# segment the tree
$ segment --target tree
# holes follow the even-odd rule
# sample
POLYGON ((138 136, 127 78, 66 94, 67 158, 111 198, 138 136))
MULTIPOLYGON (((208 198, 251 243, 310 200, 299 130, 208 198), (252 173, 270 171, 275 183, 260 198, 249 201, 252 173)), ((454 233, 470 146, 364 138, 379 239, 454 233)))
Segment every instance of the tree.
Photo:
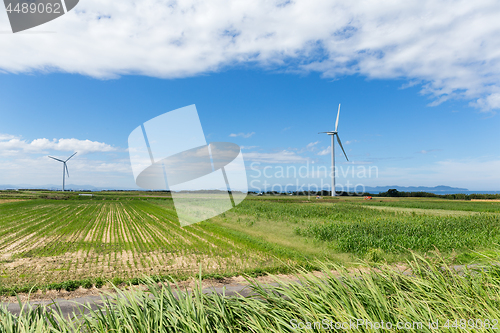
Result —
POLYGON ((398 197, 399 195, 399 191, 396 189, 389 189, 387 192, 388 196, 393 197, 398 197))

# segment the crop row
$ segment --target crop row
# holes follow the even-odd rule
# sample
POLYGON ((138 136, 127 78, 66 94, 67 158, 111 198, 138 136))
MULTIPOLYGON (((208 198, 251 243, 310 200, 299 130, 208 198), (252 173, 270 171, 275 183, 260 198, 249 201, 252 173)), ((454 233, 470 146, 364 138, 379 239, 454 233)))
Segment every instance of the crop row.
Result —
MULTIPOLYGON (((323 241, 331 242, 340 252, 346 252, 362 254, 371 249, 380 249, 390 253, 402 253, 411 250, 425 252, 436 249, 448 252, 454 250, 472 250, 484 247, 493 247, 500 242, 500 215, 482 214, 456 217, 446 216, 418 215, 401 214, 390 212, 378 212, 379 216, 375 218, 370 218, 362 215, 357 219, 336 219, 321 223, 311 223, 305 227, 296 227, 295 232, 299 235, 323 241)), ((367 215, 373 214, 366 211, 367 215)))
POLYGON ((7 285, 32 282, 48 283, 71 279, 84 279, 88 277, 116 277, 131 278, 145 275, 196 272, 200 265, 207 272, 239 271, 258 266, 261 261, 274 262, 272 256, 255 250, 210 230, 205 230, 196 225, 180 229, 174 210, 141 200, 123 201, 73 201, 61 202, 38 200, 30 202, 7 203, 0 206, 0 266, 1 272, 0 283, 7 285))

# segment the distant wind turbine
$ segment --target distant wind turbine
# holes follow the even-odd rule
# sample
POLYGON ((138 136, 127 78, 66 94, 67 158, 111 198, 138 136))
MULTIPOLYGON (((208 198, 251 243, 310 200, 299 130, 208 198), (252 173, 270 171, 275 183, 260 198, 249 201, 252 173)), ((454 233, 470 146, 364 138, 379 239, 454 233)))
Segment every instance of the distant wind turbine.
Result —
POLYGON ((63 180, 62 191, 65 191, 65 173, 67 173, 69 179, 69 173, 68 169, 67 164, 66 164, 68 160, 72 158, 73 156, 77 154, 77 152, 76 152, 64 161, 51 156, 48 156, 48 157, 63 163, 63 180))
POLYGON ((340 105, 339 103, 337 118, 336 117, 335 129, 334 131, 324 132, 319 132, 318 134, 326 133, 331 136, 331 152, 332 174, 332 188, 331 195, 333 198, 336 194, 335 193, 335 162, 334 141, 334 137, 336 136, 338 142, 347 160, 348 161, 349 161, 347 156, 341 143, 341 141, 337 132, 338 128, 340 109, 340 105))

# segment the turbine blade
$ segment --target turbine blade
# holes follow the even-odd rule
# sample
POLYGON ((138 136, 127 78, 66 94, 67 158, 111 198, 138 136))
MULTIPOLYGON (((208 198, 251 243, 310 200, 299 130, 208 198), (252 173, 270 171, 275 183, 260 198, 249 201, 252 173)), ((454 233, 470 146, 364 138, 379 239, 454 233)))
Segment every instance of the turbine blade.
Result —
POLYGON ((329 132, 320 132, 317 134, 327 133, 329 132))
POLYGON ((65 162, 66 162, 73 157, 73 156, 77 154, 77 152, 76 152, 68 158, 65 162))
POLYGON ((339 103, 337 118, 336 119, 335 130, 337 133, 339 120, 340 109, 340 105, 339 103))
POLYGON ((61 160, 51 156, 48 156, 48 157, 53 159, 64 163, 65 162, 61 160))
POLYGON ((68 168, 66 163, 64 163, 64 164, 68 178, 70 177, 68 168))
POLYGON ((348 161, 349 161, 344 149, 341 143, 341 141, 337 133, 336 138, 337 136, 337 140, 347 160, 348 161))

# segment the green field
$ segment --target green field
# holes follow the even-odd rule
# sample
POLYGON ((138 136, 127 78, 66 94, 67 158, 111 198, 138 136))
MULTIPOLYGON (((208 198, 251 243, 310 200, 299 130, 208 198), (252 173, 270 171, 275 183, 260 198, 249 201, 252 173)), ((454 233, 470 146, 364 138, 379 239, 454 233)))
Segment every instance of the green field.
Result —
POLYGON ((180 228, 172 201, 166 193, 131 192, 121 193, 98 193, 92 198, 80 197, 73 193, 33 192, 4 193, 0 197, 0 287, 5 288, 36 285, 41 287, 70 280, 93 281, 98 278, 124 281, 145 276, 174 276, 178 278, 193 276, 201 269, 208 276, 220 276, 246 273, 283 272, 295 266, 305 266, 312 270, 317 259, 351 266, 362 260, 401 262, 409 258, 410 250, 427 255, 437 249, 452 263, 464 263, 498 257, 500 240, 500 202, 476 202, 435 199, 389 198, 364 201, 360 198, 342 198, 318 200, 301 197, 278 196, 248 197, 242 204, 219 216, 204 222, 180 228))

